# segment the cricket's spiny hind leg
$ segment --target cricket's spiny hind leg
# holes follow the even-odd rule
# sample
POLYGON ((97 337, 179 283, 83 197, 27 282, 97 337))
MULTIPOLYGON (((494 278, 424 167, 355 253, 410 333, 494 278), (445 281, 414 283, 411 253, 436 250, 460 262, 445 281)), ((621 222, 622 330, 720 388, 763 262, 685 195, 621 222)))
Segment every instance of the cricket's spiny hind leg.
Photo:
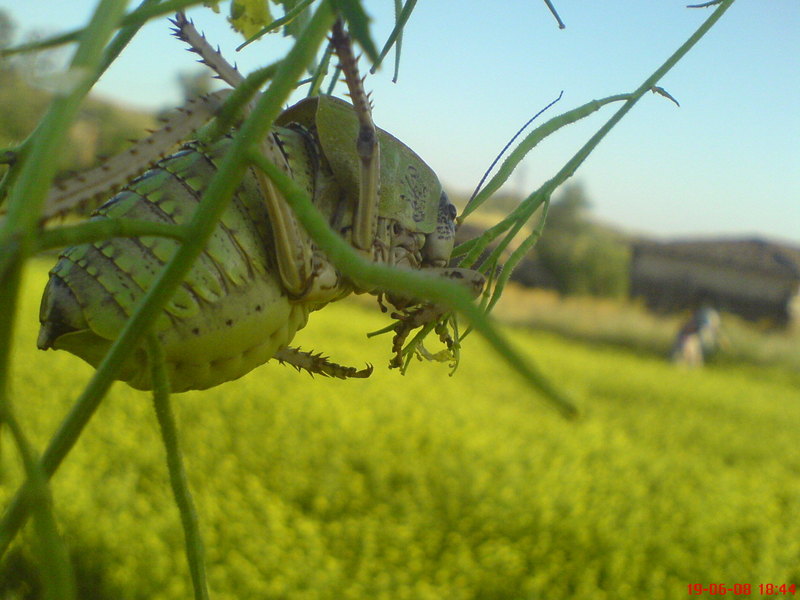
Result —
POLYGON ((218 49, 214 49, 209 43, 203 34, 199 33, 192 22, 188 20, 183 12, 179 11, 171 21, 174 26, 173 33, 175 37, 189 45, 188 50, 196 54, 200 57, 198 61, 212 69, 216 74, 217 78, 235 87, 244 81, 244 78, 235 66, 227 62, 218 49))
POLYGON ((357 368, 340 365, 331 361, 320 353, 315 354, 310 352, 306 352, 296 348, 286 346, 279 349, 273 357, 282 364, 287 363, 299 371, 304 370, 312 375, 317 374, 327 377, 333 377, 341 379, 354 378, 368 378, 373 371, 372 365, 367 365, 364 369, 358 370, 357 368))
MULTIPOLYGON (((160 159, 165 158, 170 150, 191 136, 196 130, 213 118, 231 91, 222 90, 201 97, 190 99, 184 107, 179 108, 163 120, 162 128, 149 132, 148 136, 137 142, 125 152, 109 159, 96 167, 78 174, 62 182, 56 182, 46 201, 41 219, 43 223, 89 205, 96 199, 117 191, 127 183, 150 168, 160 159)), ((195 28, 180 11, 172 21, 176 37, 190 45, 189 50, 201 56, 199 61, 212 69, 220 79, 234 87, 244 80, 243 76, 221 56, 195 28)))
POLYGON ((188 101, 185 106, 177 109, 164 118, 160 129, 149 132, 148 136, 134 143, 128 150, 105 161, 98 166, 80 173, 64 181, 55 183, 46 200, 41 219, 43 223, 87 206, 97 199, 117 191, 139 175, 151 168, 161 159, 166 158, 169 151, 191 136, 198 128, 214 117, 231 90, 221 90, 188 101))

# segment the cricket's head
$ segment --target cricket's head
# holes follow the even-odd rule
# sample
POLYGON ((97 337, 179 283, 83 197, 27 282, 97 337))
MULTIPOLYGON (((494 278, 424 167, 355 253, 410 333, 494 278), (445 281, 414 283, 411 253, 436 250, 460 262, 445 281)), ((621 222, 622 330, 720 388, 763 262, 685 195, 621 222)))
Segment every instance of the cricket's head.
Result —
POLYGON ((422 249, 423 261, 423 266, 430 267, 444 267, 448 265, 454 244, 455 236, 455 224, 457 213, 456 207, 450 201, 443 190, 439 199, 436 228, 431 233, 426 235, 426 240, 422 249))

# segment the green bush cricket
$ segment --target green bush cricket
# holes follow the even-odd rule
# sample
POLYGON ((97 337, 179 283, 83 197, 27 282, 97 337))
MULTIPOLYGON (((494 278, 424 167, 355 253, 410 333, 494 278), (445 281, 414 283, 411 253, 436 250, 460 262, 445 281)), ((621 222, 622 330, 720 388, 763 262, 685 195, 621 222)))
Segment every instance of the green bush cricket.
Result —
MULTIPOLYGON (((288 346, 297 331, 306 324, 310 313, 353 292, 382 294, 380 289, 343 277, 303 229, 271 181, 260 171, 251 167, 203 253, 156 321, 153 329, 163 347, 171 389, 177 392, 210 387, 240 377, 273 357, 314 373, 340 377, 368 376, 372 368, 358 370, 288 346)), ((448 201, 434 172, 412 150, 372 123, 370 107, 358 74, 348 37, 338 24, 333 39, 354 105, 329 96, 311 97, 284 111, 259 147, 264 156, 307 192, 332 228, 369 260, 396 267, 421 270, 463 283, 476 296, 482 291, 484 276, 473 270, 447 268, 453 245, 456 210, 448 201)), ((97 367, 156 274, 177 250, 178 241, 157 237, 129 237, 73 246, 65 250, 53 270, 41 304, 39 348, 66 349, 97 367)), ((174 154, 145 165, 147 170, 123 186, 121 191, 97 210, 93 219, 133 219, 181 225, 188 221, 231 141, 225 136, 209 143, 190 141, 174 154)), ((388 295, 400 321, 394 346, 398 351, 409 330, 442 319, 447 310, 417 300, 388 295)), ((226 80, 237 84, 236 72, 208 47, 184 16, 175 19, 177 33, 226 80)), ((117 376, 139 390, 152 388, 144 346, 125 363, 117 376)), ((159 134, 170 144, 177 123, 169 123, 159 134)), ((95 194, 91 174, 82 178, 95 194)), ((64 198, 56 196, 50 205, 61 206, 64 198)), ((96 172, 110 180, 108 168, 96 172)))

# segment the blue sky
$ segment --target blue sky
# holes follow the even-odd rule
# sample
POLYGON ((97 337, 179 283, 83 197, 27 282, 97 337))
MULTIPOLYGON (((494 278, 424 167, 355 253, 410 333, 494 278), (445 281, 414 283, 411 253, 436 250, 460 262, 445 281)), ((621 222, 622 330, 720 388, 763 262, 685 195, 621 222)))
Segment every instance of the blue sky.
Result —
MULTIPOLYGON (((681 104, 680 108, 660 97, 648 94, 601 144, 576 175, 588 193, 597 217, 627 230, 665 238, 703 235, 756 236, 800 243, 800 3, 796 0, 738 0, 711 32, 660 82, 681 104)), ((607 0, 603 2, 554 0, 568 28, 559 31, 542 1, 523 0, 492 3, 475 0, 421 0, 407 27, 399 82, 392 84, 390 67, 369 78, 366 86, 373 91, 376 123, 404 141, 427 161, 450 188, 471 191, 494 157, 522 123, 564 90, 564 97, 549 115, 558 114, 592 99, 633 90, 698 27, 711 11, 686 9, 680 1, 607 0)), ((175 72, 200 68, 169 34, 166 20, 149 24, 100 83, 97 92, 136 107, 155 108, 171 106, 180 101, 175 72)), ((528 192, 550 177, 616 109, 609 107, 584 122, 572 126, 541 144, 512 178, 511 189, 528 192)), ((0 0, 0 7, 11 15, 21 32, 57 33, 85 23, 96 2, 92 0, 0 0)), ((275 59, 285 47, 285 40, 273 35, 237 54, 233 49, 239 42, 221 16, 201 8, 190 13, 201 30, 246 72, 275 59)), ((393 26, 393 1, 367 1, 379 46, 393 26)))

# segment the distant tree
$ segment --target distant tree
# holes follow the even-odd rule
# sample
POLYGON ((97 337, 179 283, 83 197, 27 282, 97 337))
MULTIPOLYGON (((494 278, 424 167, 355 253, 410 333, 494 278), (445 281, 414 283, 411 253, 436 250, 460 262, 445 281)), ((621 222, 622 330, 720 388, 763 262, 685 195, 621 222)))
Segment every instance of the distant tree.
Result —
MULTIPOLYGON (((27 54, 0 61, 0 149, 11 149, 23 142, 35 127, 51 100, 52 92, 42 83, 48 79, 41 76, 60 62, 62 50, 58 49, 47 52, 27 54)), ((108 156, 120 152, 130 144, 129 139, 140 137, 146 129, 153 126, 155 120, 149 115, 123 109, 103 101, 90 98, 83 103, 78 116, 69 131, 69 142, 59 155, 59 167, 65 172, 87 168, 96 162, 100 156, 108 156)), ((17 36, 15 24, 5 11, 0 10, 0 48, 9 46, 17 36)), ((23 34, 22 39, 35 39, 34 34, 23 34)))
POLYGON ((591 204, 587 197, 583 186, 579 183, 574 183, 565 187, 565 188, 552 204, 548 212, 546 229, 557 229, 564 233, 572 233, 577 234, 584 233, 593 227, 589 214, 591 204))
POLYGON ((6 11, 0 10, 0 48, 4 48, 9 46, 13 39, 15 28, 13 21, 6 11))
POLYGON ((566 188, 550 207, 546 226, 542 237, 536 247, 536 252, 542 265, 553 277, 561 293, 566 294, 620 297, 627 296, 629 283, 630 249, 617 233, 594 222, 590 217, 589 210, 591 205, 581 184, 572 184, 566 188))

